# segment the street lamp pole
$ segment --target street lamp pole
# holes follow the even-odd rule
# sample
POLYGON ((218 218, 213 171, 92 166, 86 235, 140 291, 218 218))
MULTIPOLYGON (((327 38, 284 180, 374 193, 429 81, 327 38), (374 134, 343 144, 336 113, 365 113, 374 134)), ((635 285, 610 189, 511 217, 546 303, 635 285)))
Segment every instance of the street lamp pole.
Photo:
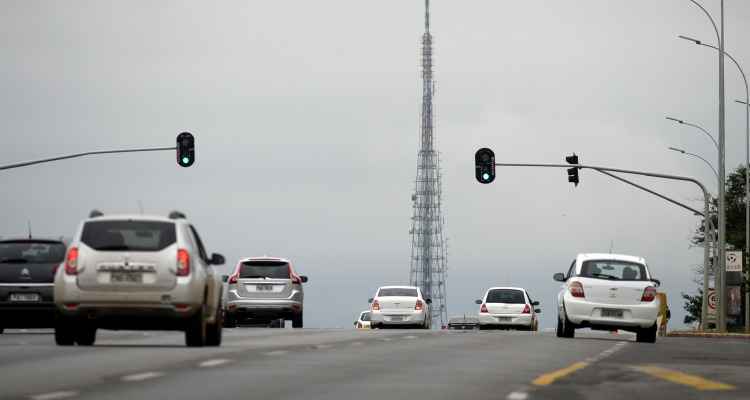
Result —
POLYGON ((700 126, 686 121, 668 116, 665 118, 668 120, 674 121, 680 124, 682 124, 696 128, 700 130, 711 139, 715 146, 718 152, 719 147, 718 144, 714 138, 707 130, 700 126))
POLYGON ((690 156, 697 158, 701 160, 709 166, 714 173, 718 180, 718 173, 717 171, 709 161, 697 154, 692 153, 685 151, 685 150, 673 147, 668 147, 668 149, 677 152, 690 156))

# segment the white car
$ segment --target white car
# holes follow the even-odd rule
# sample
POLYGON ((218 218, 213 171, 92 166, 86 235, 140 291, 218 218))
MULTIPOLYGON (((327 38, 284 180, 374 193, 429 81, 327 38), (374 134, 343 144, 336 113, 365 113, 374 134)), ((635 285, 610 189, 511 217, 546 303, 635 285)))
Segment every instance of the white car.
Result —
POLYGON ((354 326, 358 329, 371 329, 371 317, 370 319, 371 312, 369 311, 362 311, 359 316, 357 320, 357 321, 354 322, 354 326))
POLYGON ((382 328, 390 326, 405 327, 417 327, 430 330, 431 326, 430 308, 431 300, 424 298, 419 288, 412 286, 385 286, 379 288, 374 298, 369 299, 371 306, 371 324, 372 328, 382 328))
POLYGON ((512 287, 494 287, 487 290, 482 299, 476 300, 476 304, 481 305, 478 316, 479 322, 479 327, 481 330, 494 328, 513 328, 537 331, 538 323, 536 314, 542 311, 533 307, 539 305, 539 301, 532 301, 526 290, 522 288, 512 287))
POLYGON ((651 277, 645 260, 640 257, 611 254, 579 254, 572 263, 567 274, 560 273, 554 274, 554 279, 564 283, 558 296, 558 314, 557 337, 573 338, 576 328, 588 328, 600 330, 613 330, 620 329, 636 333, 638 342, 655 343, 657 328, 656 320, 660 309, 660 302, 656 295, 660 282, 651 277))

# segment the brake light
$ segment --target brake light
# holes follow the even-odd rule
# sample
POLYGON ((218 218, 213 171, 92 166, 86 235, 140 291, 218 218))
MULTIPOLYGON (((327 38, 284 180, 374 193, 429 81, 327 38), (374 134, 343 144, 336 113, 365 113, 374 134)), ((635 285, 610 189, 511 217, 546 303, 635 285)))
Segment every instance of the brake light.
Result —
POLYGON ((79 251, 77 247, 71 247, 68 252, 66 259, 65 266, 65 273, 68 275, 77 275, 78 269, 77 271, 79 251))
POLYGON ((529 314, 530 312, 530 308, 528 304, 525 304, 525 306, 522 312, 524 314, 529 314))
POLYGON ((416 301, 415 310, 419 311, 423 310, 423 304, 421 300, 417 299, 416 301))
POLYGON ((188 276, 190 272, 190 256, 187 250, 183 249, 178 249, 177 256, 177 267, 176 276, 188 276))
POLYGON ((481 306, 480 311, 480 313, 488 313, 488 311, 487 307, 485 303, 484 302, 481 306))
POLYGON ((380 310, 380 306, 378 300, 374 300, 371 307, 372 311, 378 311, 380 310))
POLYGON ((574 297, 584 298, 585 296, 583 285, 579 282, 575 282, 575 281, 570 283, 569 288, 570 294, 574 297))
POLYGON ((646 302, 650 302, 654 300, 656 296, 656 288, 652 286, 648 286, 650 287, 646 287, 644 291, 642 296, 641 301, 646 302))
POLYGON ((230 284, 237 284, 238 280, 238 274, 236 273, 234 274, 233 274, 229 277, 228 282, 230 284))

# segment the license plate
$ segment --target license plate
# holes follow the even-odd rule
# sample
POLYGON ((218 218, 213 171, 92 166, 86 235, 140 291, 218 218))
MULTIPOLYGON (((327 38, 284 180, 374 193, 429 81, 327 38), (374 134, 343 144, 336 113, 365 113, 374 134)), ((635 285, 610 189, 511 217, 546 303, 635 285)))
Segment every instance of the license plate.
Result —
POLYGON ((403 319, 403 317, 399 316, 393 316, 389 318, 391 319, 390 320, 395 322, 402 321, 403 319))
POLYGON ((622 318, 623 316, 623 310, 617 309, 602 309, 601 313, 602 317, 622 318))
POLYGON ((39 294, 35 293, 13 293, 11 294, 10 295, 10 301, 27 302, 34 302, 41 301, 41 297, 39 294))
POLYGON ((497 317, 497 320, 500 322, 509 322, 513 319, 510 317, 497 317))
POLYGON ((142 283, 143 279, 143 273, 123 272, 111 272, 110 279, 111 283, 142 283))
POLYGON ((256 285, 256 290, 259 291, 273 291, 273 286, 275 285, 267 284, 260 284, 256 285))

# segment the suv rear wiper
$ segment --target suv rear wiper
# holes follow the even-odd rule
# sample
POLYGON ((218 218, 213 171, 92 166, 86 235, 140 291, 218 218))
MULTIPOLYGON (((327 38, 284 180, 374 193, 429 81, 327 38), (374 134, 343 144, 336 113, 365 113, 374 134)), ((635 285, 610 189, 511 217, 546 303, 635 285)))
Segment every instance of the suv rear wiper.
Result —
POLYGON ((124 251, 130 250, 130 247, 122 245, 114 245, 112 246, 104 246, 96 248, 96 250, 103 251, 111 251, 115 250, 124 251))
POLYGON ((267 279, 267 277, 265 276, 255 275, 251 275, 249 276, 241 276, 240 279, 253 279, 260 278, 267 279))
POLYGON ((611 275, 595 273, 592 273, 593 276, 611 280, 619 280, 619 278, 611 275))
POLYGON ((5 259, 0 259, 0 263, 26 263, 30 262, 26 259, 22 258, 7 258, 5 259))

